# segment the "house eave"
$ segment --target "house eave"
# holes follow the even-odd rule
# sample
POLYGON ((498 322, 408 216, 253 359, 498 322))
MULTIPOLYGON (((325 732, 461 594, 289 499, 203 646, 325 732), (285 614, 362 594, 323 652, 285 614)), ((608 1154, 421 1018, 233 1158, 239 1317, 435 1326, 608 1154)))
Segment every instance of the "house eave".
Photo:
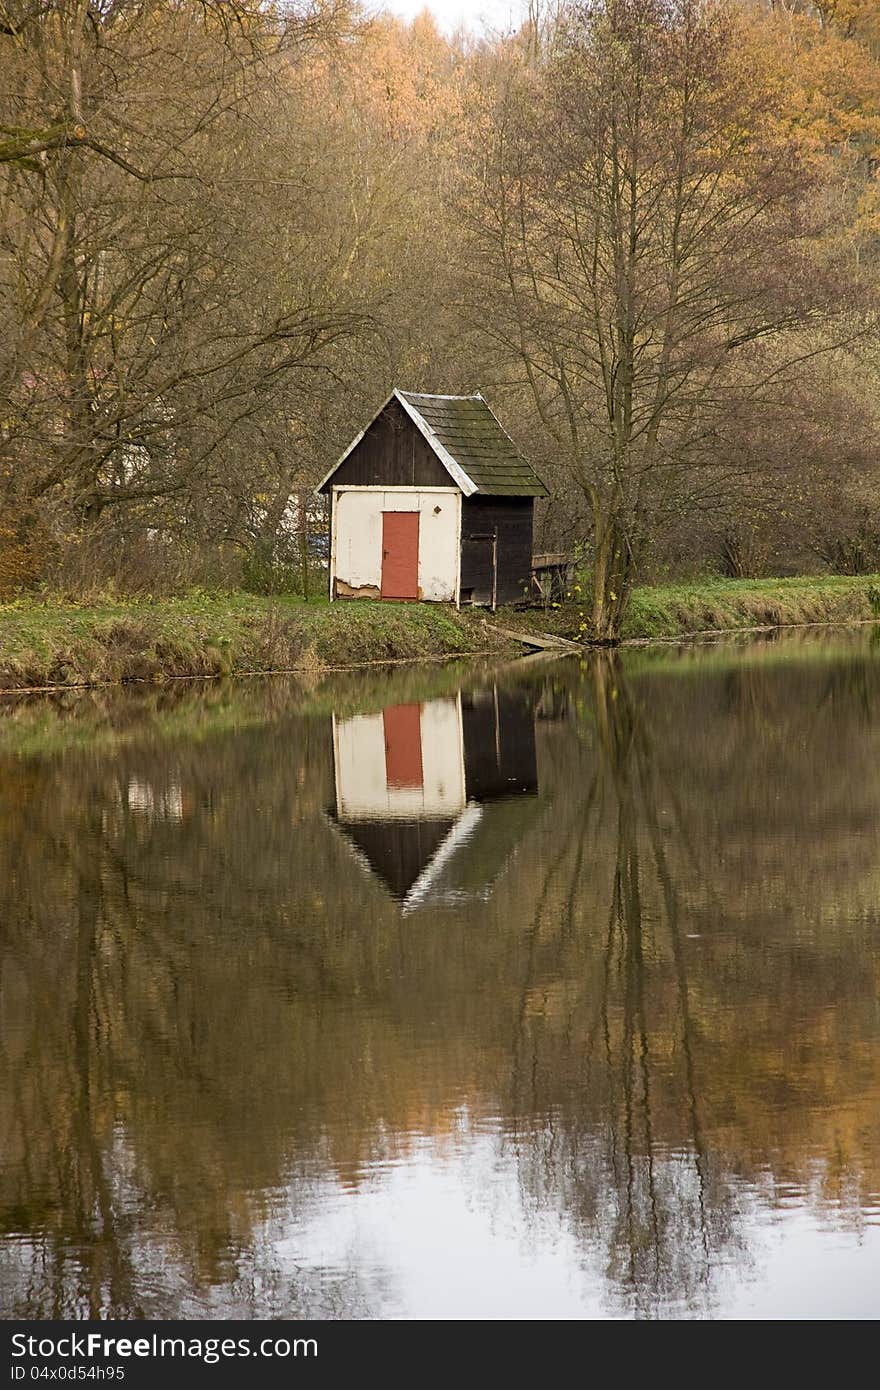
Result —
POLYGON ((414 406, 409 403, 402 392, 395 388, 391 396, 397 400, 465 496, 471 496, 478 491, 477 485, 440 441, 414 406))
MULTIPOLYGON (((359 432, 315 488, 316 493, 329 494, 332 490, 332 481, 339 468, 357 447, 390 403, 396 401, 419 432, 463 496, 469 498, 476 495, 489 496, 548 497, 550 492, 532 467, 531 472, 539 486, 525 491, 521 488, 496 492, 477 483, 437 436, 427 421, 407 398, 407 393, 395 387, 390 395, 385 399, 368 422, 359 432)), ((439 400, 479 400, 486 408, 500 431, 515 449, 517 448, 480 391, 468 397, 434 394, 433 398, 439 400)))

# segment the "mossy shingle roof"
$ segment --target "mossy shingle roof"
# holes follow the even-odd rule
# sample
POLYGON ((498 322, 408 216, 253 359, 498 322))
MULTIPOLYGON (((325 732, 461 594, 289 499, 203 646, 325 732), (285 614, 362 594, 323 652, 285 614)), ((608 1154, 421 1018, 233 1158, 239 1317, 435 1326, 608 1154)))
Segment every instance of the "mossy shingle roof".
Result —
POLYGON ((408 392, 395 389, 367 426, 358 435, 335 465, 318 485, 317 491, 326 492, 336 471, 369 431, 392 400, 399 403, 465 495, 541 497, 550 495, 542 481, 519 452, 481 395, 455 396, 408 392))
POLYGON ((464 492, 498 496, 548 496, 547 489, 527 461, 522 457, 481 395, 452 396, 397 391, 393 394, 400 400, 426 439, 447 467, 453 462, 465 476, 464 492))

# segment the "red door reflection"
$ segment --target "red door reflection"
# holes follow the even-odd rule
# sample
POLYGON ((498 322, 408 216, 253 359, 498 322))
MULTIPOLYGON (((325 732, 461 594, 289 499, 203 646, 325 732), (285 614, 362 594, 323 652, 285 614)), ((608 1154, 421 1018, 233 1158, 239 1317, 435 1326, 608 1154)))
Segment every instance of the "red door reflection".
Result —
POLYGON ((419 788, 423 786, 423 775, 420 708, 418 703, 388 706, 383 712, 386 769, 386 779, 388 787, 407 788, 419 788))

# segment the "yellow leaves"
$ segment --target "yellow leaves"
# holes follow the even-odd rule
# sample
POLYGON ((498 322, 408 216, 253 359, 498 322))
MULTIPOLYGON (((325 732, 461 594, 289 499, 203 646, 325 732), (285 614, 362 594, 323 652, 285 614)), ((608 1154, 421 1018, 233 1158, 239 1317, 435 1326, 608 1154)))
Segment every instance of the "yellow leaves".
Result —
POLYGON ((816 9, 825 27, 837 32, 842 36, 854 39, 876 54, 880 48, 880 11, 875 0, 816 0, 816 9))
POLYGON ((857 145, 859 155, 866 156, 880 146, 880 62, 856 39, 822 26, 807 16, 786 16, 784 21, 769 16, 753 30, 757 42, 765 44, 765 56, 776 64, 779 81, 779 117, 804 133, 815 150, 830 152, 857 145))
MULTIPOLYGON (((459 111, 460 97, 455 50, 439 31, 430 14, 424 13, 408 25, 387 15, 379 16, 366 26, 347 53, 345 92, 354 106, 366 114, 371 127, 396 140, 431 136, 443 129, 459 111)), ((323 74, 323 82, 338 89, 339 62, 338 54, 332 64, 315 64, 314 73, 323 74)))
POLYGON ((880 233, 880 183, 875 177, 864 189, 858 201, 855 225, 860 232, 875 234, 880 233))

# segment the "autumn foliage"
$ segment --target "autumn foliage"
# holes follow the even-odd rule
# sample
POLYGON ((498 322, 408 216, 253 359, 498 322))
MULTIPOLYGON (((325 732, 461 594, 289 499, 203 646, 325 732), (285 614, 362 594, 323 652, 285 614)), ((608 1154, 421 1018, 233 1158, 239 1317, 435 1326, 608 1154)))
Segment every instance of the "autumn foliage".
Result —
POLYGON ((126 583, 140 565, 185 580, 188 572, 231 579, 257 555, 275 567, 291 553, 296 497, 322 474, 390 388, 486 391, 554 492, 539 519, 541 546, 577 546, 594 571, 593 635, 614 636, 633 581, 663 572, 786 570, 874 563, 878 349, 875 306, 880 242, 880 8, 868 0, 780 8, 738 0, 621 0, 529 6, 529 17, 510 35, 444 34, 426 11, 410 24, 345 3, 270 7, 244 0, 125 0, 97 8, 62 0, 0 0, 0 490, 5 508, 2 593, 57 576, 77 546, 126 583))

